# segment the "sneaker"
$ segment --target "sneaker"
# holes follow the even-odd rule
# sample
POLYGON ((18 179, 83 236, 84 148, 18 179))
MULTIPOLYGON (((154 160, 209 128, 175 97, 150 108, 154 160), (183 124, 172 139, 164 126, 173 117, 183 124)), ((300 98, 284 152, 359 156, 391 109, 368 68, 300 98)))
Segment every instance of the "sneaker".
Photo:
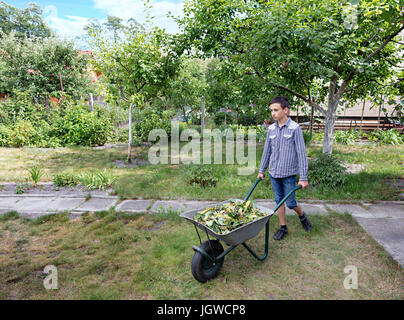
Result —
POLYGON ((276 240, 281 240, 288 232, 288 230, 284 228, 281 228, 275 233, 273 238, 276 240))
POLYGON ((302 217, 299 217, 300 221, 302 224, 303 229, 307 232, 310 232, 312 229, 312 225, 306 214, 305 215, 304 211, 302 217))

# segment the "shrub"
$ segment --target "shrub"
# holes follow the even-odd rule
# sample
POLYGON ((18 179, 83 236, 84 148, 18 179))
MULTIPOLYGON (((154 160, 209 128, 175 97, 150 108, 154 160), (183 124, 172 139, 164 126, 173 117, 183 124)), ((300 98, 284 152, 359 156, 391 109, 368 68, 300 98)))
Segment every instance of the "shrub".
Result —
POLYGON ((102 171, 92 170, 79 174, 77 177, 81 184, 85 186, 89 189, 95 189, 104 190, 109 187, 111 187, 114 182, 116 181, 117 177, 114 176, 111 171, 105 169, 102 171))
POLYGON ((0 147, 5 147, 9 146, 9 138, 11 134, 12 130, 6 126, 1 124, 0 125, 0 147))
POLYGON ((55 122, 51 135, 58 138, 62 145, 83 145, 87 146, 94 145, 104 145, 113 135, 114 130, 113 123, 109 117, 99 107, 95 106, 94 112, 90 112, 86 106, 80 105, 74 105, 66 109, 66 114, 62 117, 58 117, 55 122))
POLYGON ((73 186, 77 185, 79 182, 79 180, 77 176, 70 172, 62 172, 64 173, 57 174, 53 176, 53 182, 56 187, 73 186))
POLYGON ((200 166, 190 167, 187 171, 188 179, 188 183, 192 185, 197 184, 195 185, 199 185, 203 187, 215 187, 218 180, 219 179, 215 176, 212 168, 208 166, 204 165, 205 166, 200 166))
POLYGON ((360 133, 358 130, 352 129, 348 131, 341 130, 339 131, 335 131, 334 136, 335 142, 338 143, 346 145, 353 145, 358 138, 359 140, 360 134, 360 133))
POLYGON ((313 186, 328 187, 333 188, 344 183, 346 178, 346 168, 342 165, 340 161, 332 156, 325 154, 323 154, 314 161, 309 161, 309 178, 310 182, 313 186))
POLYGON ((226 112, 228 113, 222 112, 216 112, 213 118, 215 124, 219 126, 220 125, 224 124, 225 116, 226 114, 226 125, 235 123, 236 117, 234 112, 226 112))
POLYGON ((20 119, 13 126, 9 136, 9 145, 13 147, 20 147, 30 145, 32 145, 37 135, 37 133, 31 122, 32 121, 20 119))
POLYGON ((404 139, 403 134, 401 134, 395 129, 389 129, 391 130, 381 131, 375 130, 371 132, 368 136, 369 140, 378 142, 381 144, 392 144, 396 145, 404 143, 404 139))
POLYGON ((171 118, 172 114, 170 112, 166 112, 160 113, 150 109, 147 109, 142 112, 140 116, 141 118, 137 122, 133 123, 133 141, 136 145, 136 143, 144 142, 148 141, 149 133, 154 129, 163 129, 167 134, 169 138, 171 135, 171 118))
POLYGON ((311 132, 305 131, 303 129, 302 133, 303 131, 303 137, 305 145, 307 146, 311 143, 313 136, 314 135, 309 133, 311 132))

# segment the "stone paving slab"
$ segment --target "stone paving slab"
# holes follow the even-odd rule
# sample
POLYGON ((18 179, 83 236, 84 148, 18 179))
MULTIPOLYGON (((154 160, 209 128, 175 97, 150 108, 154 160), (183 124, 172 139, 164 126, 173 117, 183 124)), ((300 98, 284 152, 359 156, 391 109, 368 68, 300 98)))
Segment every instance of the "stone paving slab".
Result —
POLYGON ((404 214, 404 204, 388 203, 384 203, 380 204, 373 204, 369 206, 369 212, 374 216, 378 218, 403 218, 404 214))
POLYGON ((146 212, 151 203, 151 200, 125 200, 116 206, 116 210, 119 211, 135 213, 140 212, 146 212))
POLYGON ((22 199, 23 198, 15 197, 9 197, 5 198, 0 198, 0 208, 1 210, 14 209, 16 205, 16 203, 22 199))
POLYGON ((159 200, 155 202, 154 202, 151 208, 150 209, 151 212, 157 212, 161 210, 165 211, 166 210, 173 210, 181 212, 184 212, 185 210, 185 205, 182 203, 178 201, 163 200, 159 200))
POLYGON ((50 202, 48 208, 53 211, 71 211, 77 208, 85 202, 85 199, 81 198, 57 198, 53 200, 55 201, 50 202))
MULTIPOLYGON (((328 213, 324 205, 320 204, 315 204, 303 203, 302 206, 303 211, 308 214, 323 214, 323 215, 328 213)), ((276 208, 276 203, 272 201, 265 201, 259 200, 255 202, 257 203, 256 204, 270 209, 273 210, 276 208)), ((286 207, 286 214, 289 215, 296 215, 295 211, 290 209, 286 207)))
POLYGON ((28 198, 24 198, 17 202, 14 207, 13 209, 17 211, 18 212, 44 212, 46 215, 49 211, 53 210, 49 210, 50 206, 54 199, 46 197, 47 198, 39 197, 32 197, 28 198))
POLYGON ((363 228, 380 244, 381 244, 392 257, 404 267, 404 214, 402 218, 365 218, 357 217, 355 218, 361 226, 363 228))
POLYGON ((326 206, 329 208, 333 211, 343 214, 347 212, 353 216, 353 217, 366 218, 370 218, 375 217, 371 212, 358 205, 340 204, 330 204, 326 206))
POLYGON ((116 198, 101 199, 103 198, 92 198, 86 201, 85 202, 75 209, 75 211, 101 211, 110 209, 111 207, 115 205, 118 200, 119 200, 118 197, 114 197, 116 198))

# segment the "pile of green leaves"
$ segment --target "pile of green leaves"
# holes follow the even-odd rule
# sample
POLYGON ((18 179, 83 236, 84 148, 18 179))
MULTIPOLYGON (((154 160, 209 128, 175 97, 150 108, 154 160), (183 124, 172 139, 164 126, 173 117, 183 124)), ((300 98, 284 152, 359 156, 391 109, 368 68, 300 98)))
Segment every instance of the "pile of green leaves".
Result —
POLYGON ((268 214, 263 212, 252 205, 250 201, 244 202, 236 202, 234 199, 227 203, 219 206, 205 208, 206 209, 194 216, 194 220, 205 225, 218 234, 226 234, 246 224, 256 220, 268 214))

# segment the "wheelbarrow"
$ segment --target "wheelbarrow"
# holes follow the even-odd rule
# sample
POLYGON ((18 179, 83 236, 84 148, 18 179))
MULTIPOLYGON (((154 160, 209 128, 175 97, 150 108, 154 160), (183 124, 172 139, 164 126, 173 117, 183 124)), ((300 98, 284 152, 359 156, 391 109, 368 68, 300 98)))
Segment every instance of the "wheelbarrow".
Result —
MULTIPOLYGON (((265 260, 268 255, 269 233, 269 227, 270 219, 275 212, 280 208, 293 192, 294 192, 302 187, 299 185, 294 188, 279 202, 274 210, 269 209, 255 204, 254 207, 263 211, 266 215, 256 220, 241 226, 224 235, 217 233, 203 224, 193 219, 196 214, 209 206, 192 210, 181 214, 180 216, 193 223, 199 239, 200 246, 191 246, 195 252, 191 264, 191 270, 193 275, 196 280, 203 283, 216 277, 220 271, 224 261, 224 257, 240 244, 244 246, 253 257, 260 261, 265 260), (259 256, 247 245, 246 241, 254 237, 261 231, 265 225, 265 250, 263 255, 259 256), (198 228, 205 232, 208 240, 202 243, 201 237, 199 233, 198 228), (220 241, 223 241, 228 247, 225 251, 220 241), (211 240, 209 235, 215 238, 215 240, 211 240)), ((218 207, 231 201, 239 202, 246 202, 249 198, 257 185, 262 179, 258 178, 248 193, 244 200, 238 199, 230 199, 217 204, 218 207)))

